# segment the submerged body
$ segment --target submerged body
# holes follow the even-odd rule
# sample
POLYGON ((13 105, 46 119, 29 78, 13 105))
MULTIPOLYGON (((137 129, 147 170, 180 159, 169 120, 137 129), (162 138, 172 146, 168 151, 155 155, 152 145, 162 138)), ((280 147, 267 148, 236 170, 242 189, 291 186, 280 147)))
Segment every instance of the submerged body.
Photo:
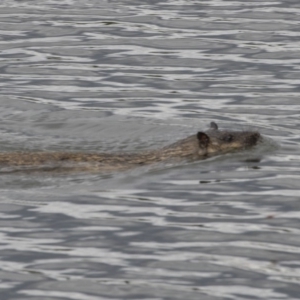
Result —
POLYGON ((205 132, 200 132, 161 149, 129 154, 125 153, 117 153, 113 154, 103 153, 62 152, 7 152, 0 153, 0 167, 7 167, 15 169, 38 170, 55 170, 86 171, 106 171, 127 169, 132 167, 167 161, 187 159, 188 160, 196 160, 203 159, 207 157, 244 149, 255 146, 260 138, 260 133, 253 131, 223 131, 219 130, 217 124, 212 122, 209 130, 205 132))

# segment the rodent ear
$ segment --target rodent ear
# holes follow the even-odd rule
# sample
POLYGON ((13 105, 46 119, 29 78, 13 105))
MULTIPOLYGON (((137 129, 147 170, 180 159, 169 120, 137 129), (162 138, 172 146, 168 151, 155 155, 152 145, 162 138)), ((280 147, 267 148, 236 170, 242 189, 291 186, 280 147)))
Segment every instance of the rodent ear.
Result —
POLYGON ((200 144, 200 146, 205 146, 205 147, 207 146, 209 142, 209 138, 208 135, 203 132, 198 132, 197 135, 198 140, 200 144))
POLYGON ((210 124, 210 128, 216 130, 218 130, 218 126, 215 122, 211 122, 210 124))

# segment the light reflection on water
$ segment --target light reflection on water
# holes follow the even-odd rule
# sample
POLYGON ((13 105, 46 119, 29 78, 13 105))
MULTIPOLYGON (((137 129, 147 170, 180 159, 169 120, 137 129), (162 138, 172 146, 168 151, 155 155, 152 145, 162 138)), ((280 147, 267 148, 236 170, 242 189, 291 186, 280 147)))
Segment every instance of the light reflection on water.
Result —
POLYGON ((0 2, 0 57, 1 151, 30 150, 129 151, 158 148, 204 129, 213 120, 221 127, 244 130, 255 129, 265 135, 264 142, 252 150, 187 164, 163 165, 110 174, 36 174, 0 175, 0 275, 1 299, 187 299, 299 299, 299 160, 299 39, 299 6, 293 1, 169 1, 165 2, 111 1, 5 1, 0 2))

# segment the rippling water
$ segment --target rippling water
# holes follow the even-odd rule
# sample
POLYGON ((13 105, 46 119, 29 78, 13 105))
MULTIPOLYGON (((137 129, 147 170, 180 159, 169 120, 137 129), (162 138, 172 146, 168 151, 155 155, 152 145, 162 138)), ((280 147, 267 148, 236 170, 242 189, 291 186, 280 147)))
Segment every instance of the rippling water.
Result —
POLYGON ((178 165, 166 165, 111 174, 37 174, 0 174, 0 279, 1 299, 86 300, 111 299, 192 299, 210 300, 225 299, 300 299, 300 245, 299 232, 300 210, 300 155, 299 103, 300 35, 300 4, 296 1, 233 1, 229 0, 191 1, 160 1, 2 0, 0 4, 0 85, 1 151, 29 150, 134 151, 161 147, 205 128, 213 119, 222 127, 236 129, 256 129, 266 136, 264 143, 253 150, 238 154, 212 158, 201 162, 178 165))

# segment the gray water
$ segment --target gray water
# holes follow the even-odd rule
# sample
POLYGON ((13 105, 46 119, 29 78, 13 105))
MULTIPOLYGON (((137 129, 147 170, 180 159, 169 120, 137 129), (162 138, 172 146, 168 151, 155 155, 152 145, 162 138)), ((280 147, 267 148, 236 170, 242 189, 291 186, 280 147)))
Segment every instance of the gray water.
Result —
POLYGON ((264 135, 264 142, 251 150, 192 163, 168 164, 108 174, 0 174, 0 300, 26 300, 171 299, 231 300, 250 299, 300 299, 300 129, 299 125, 300 95, 300 2, 291 0, 265 1, 224 0, 196 1, 165 1, 1 0, 0 5, 0 151, 72 150, 77 151, 136 151, 161 147, 206 128, 211 121, 217 122, 221 128, 257 130, 264 135))

